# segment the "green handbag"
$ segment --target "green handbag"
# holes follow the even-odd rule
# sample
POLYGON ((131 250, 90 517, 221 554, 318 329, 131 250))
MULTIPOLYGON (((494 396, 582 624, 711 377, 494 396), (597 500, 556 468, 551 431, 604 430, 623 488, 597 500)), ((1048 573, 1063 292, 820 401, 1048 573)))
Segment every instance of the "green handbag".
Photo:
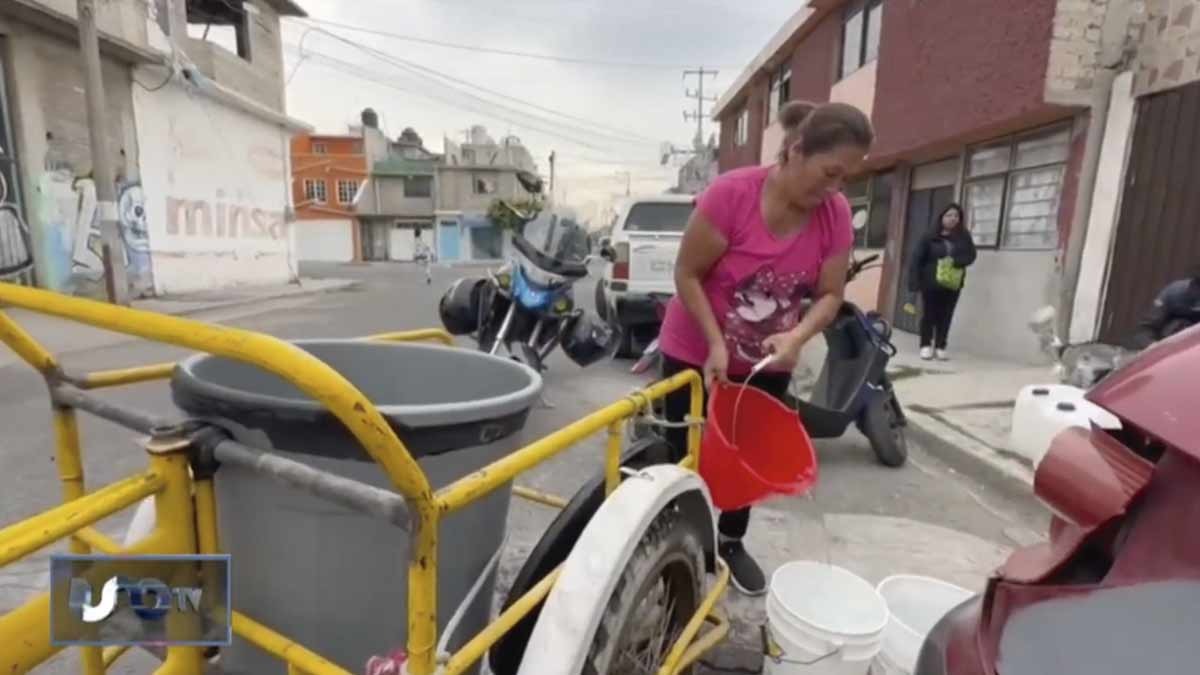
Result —
POLYGON ((948 290, 957 291, 961 289, 965 275, 965 269, 954 264, 953 258, 949 257, 944 257, 938 260, 935 279, 938 285, 948 290))

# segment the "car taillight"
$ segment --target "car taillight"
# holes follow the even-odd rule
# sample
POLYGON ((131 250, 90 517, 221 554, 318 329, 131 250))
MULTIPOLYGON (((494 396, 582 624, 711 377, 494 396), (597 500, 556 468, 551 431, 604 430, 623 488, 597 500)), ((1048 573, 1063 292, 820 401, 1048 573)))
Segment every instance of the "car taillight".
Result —
POLYGON ((613 279, 625 280, 629 280, 629 264, 630 252, 629 243, 618 243, 615 247, 615 256, 613 268, 613 279))

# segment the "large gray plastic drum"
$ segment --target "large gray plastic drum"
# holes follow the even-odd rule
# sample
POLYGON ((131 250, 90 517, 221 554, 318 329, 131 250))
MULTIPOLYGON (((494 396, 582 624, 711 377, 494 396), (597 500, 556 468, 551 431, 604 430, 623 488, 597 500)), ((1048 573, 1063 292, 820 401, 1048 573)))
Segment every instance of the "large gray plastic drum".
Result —
MULTIPOLYGON (((409 536, 391 524, 308 495, 237 467, 221 466, 215 478, 222 549, 231 554, 233 607, 352 672, 361 672, 369 655, 383 654, 406 643, 407 567, 411 550, 409 536)), ((541 376, 521 364, 477 352, 423 344, 394 344, 349 340, 307 340, 294 343, 336 369, 373 401, 422 467, 435 490, 502 457, 518 447, 527 415, 540 394, 541 376)), ((338 420, 291 384, 255 367, 224 358, 200 355, 180 363, 171 382, 175 403, 190 415, 222 424, 240 441, 331 472, 380 487, 391 488, 389 480, 338 420)), ((483 581, 448 646, 453 651, 487 625, 496 573, 483 574, 503 540, 511 491, 503 488, 442 520, 439 549, 438 616, 441 631, 478 579, 483 581)), ((285 674, 284 665, 237 637, 222 655, 223 671, 251 675, 285 674)))

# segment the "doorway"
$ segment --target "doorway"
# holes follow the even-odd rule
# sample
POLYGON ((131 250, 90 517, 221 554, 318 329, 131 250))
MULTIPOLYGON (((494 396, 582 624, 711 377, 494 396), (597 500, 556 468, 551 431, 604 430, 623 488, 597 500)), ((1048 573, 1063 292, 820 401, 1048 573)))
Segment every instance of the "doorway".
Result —
POLYGON ((10 124, 9 108, 5 86, 7 67, 4 58, 7 45, 0 36, 0 281, 29 285, 33 285, 34 275, 31 237, 24 213, 18 180, 19 170, 14 137, 10 124))
POLYGON ((914 308, 920 305, 919 294, 909 292, 910 266, 916 247, 924 235, 931 231, 934 219, 941 211, 954 202, 956 191, 955 186, 950 185, 910 191, 906 218, 899 284, 897 288, 894 326, 909 333, 919 333, 919 313, 913 314, 904 311, 905 306, 911 304, 914 308))

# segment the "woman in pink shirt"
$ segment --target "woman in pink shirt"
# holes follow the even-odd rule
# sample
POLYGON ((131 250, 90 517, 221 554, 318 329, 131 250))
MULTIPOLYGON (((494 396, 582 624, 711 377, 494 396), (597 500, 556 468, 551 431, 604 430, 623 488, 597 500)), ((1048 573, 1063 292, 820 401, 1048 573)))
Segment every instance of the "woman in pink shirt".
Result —
MULTIPOLYGON (((817 106, 794 101, 783 108, 780 117, 785 134, 776 165, 741 169, 723 174, 701 195, 685 232, 675 268, 676 295, 669 305, 660 334, 664 377, 689 369, 703 370, 705 381, 744 381, 755 363, 772 354, 776 360, 749 383, 783 400, 803 345, 833 321, 842 303, 853 233, 849 203, 840 192, 844 179, 859 172, 875 135, 867 117, 854 106, 834 103, 817 106)), ((765 576, 741 543, 749 523, 750 509, 720 514, 720 555, 729 564, 735 586, 753 596, 765 592, 765 576)), ((667 418, 679 422, 688 414, 687 390, 669 396, 666 403, 667 418)), ((680 459, 686 449, 686 429, 671 429, 667 438, 680 459)))

